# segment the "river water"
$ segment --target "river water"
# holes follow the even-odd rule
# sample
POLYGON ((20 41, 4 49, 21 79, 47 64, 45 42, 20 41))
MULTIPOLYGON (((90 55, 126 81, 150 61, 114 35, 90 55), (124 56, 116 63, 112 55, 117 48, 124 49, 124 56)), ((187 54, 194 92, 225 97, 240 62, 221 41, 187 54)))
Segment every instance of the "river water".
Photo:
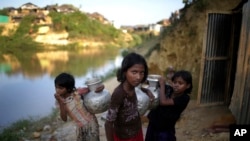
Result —
POLYGON ((15 55, 11 54, 3 54, 0 58, 0 129, 10 125, 20 119, 35 118, 40 118, 50 114, 55 106, 54 91, 55 93, 54 84, 54 79, 60 72, 68 72, 74 75, 76 82, 76 87, 80 87, 87 86, 83 83, 88 79, 96 76, 103 77, 107 75, 115 69, 119 67, 122 59, 120 53, 120 49, 89 48, 87 49, 79 49, 72 51, 64 50, 33 53, 15 55))

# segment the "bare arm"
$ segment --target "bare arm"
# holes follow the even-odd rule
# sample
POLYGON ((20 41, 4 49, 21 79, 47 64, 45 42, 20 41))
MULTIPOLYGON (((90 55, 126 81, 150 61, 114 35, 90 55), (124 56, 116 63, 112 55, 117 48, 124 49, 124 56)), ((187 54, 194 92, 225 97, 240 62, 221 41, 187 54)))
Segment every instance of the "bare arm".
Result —
POLYGON ((64 100, 60 95, 56 94, 54 95, 57 101, 58 101, 60 112, 60 116, 63 121, 67 121, 67 116, 66 103, 65 105, 64 100))
POLYGON ((114 141, 113 137, 114 133, 113 130, 114 132, 113 123, 114 122, 106 121, 105 123, 105 127, 106 137, 107 141, 114 141))
POLYGON ((155 97, 150 90, 147 89, 142 87, 141 89, 144 93, 148 94, 147 95, 150 99, 150 101, 152 101, 156 98, 155 97))
POLYGON ((160 98, 159 96, 160 100, 160 105, 174 105, 174 102, 172 98, 169 98, 165 96, 165 79, 166 78, 163 77, 159 78, 160 90, 160 98))

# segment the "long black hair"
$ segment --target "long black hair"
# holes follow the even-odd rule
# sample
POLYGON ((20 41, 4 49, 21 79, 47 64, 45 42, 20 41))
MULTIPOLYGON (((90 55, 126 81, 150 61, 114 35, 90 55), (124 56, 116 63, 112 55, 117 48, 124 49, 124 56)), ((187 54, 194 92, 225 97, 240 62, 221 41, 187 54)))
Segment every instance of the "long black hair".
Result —
POLYGON ((56 87, 56 85, 59 86, 66 88, 69 93, 73 92, 75 89, 75 80, 73 76, 71 74, 63 72, 64 73, 59 74, 55 79, 54 81, 55 85, 56 87))
POLYGON ((122 82, 124 82, 126 80, 125 73, 129 68, 136 64, 141 64, 143 65, 145 70, 144 71, 144 76, 142 80, 143 83, 146 79, 148 74, 148 67, 146 62, 144 58, 140 55, 136 53, 132 52, 132 53, 127 54, 124 58, 121 65, 121 68, 118 69, 117 74, 117 81, 122 82))
POLYGON ((176 77, 180 77, 185 81, 186 81, 187 84, 190 84, 190 87, 184 91, 186 92, 184 93, 190 94, 192 91, 193 85, 192 80, 192 76, 190 72, 185 70, 182 70, 175 72, 173 78, 172 76, 172 80, 173 82, 176 77))

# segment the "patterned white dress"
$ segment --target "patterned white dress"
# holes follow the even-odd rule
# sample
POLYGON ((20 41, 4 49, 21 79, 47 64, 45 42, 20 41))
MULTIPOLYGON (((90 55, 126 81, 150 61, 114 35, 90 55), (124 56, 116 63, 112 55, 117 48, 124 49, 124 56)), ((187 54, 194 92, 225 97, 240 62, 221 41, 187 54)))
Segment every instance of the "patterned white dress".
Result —
POLYGON ((99 127, 97 119, 95 115, 89 112, 88 111, 81 98, 79 94, 75 91, 76 92, 73 92, 71 96, 70 96, 65 99, 65 103, 67 108, 67 110, 71 119, 74 120, 78 127, 77 132, 77 141, 99 141, 99 127))

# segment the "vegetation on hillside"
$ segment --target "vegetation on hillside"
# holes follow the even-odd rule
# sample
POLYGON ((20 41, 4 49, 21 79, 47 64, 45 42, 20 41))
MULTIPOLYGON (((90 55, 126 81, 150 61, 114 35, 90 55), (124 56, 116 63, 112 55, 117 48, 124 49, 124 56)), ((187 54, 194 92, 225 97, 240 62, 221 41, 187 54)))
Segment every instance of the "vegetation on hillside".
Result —
MULTIPOLYGON (((38 43, 34 41, 33 40, 29 34, 29 32, 32 28, 32 30, 37 30, 37 26, 32 26, 31 22, 32 23, 35 17, 33 16, 27 16, 23 18, 15 32, 13 30, 9 36, 0 36, 1 48, 0 53, 17 53, 25 51, 32 51, 36 50, 41 49, 41 44, 38 43)), ((4 30, 3 29, 3 27, 1 27, 0 31, 4 30)))
POLYGON ((69 38, 95 38, 96 40, 109 41, 114 39, 118 37, 121 32, 122 31, 118 30, 111 25, 107 24, 103 24, 97 20, 90 19, 86 14, 82 13, 79 11, 76 12, 67 14, 63 14, 56 12, 50 12, 49 16, 53 17, 52 18, 54 31, 62 31, 66 30, 69 34, 69 38))
MULTIPOLYGON (((104 24, 97 20, 89 18, 85 13, 78 11, 71 13, 66 14, 55 12, 50 12, 49 16, 52 18, 52 26, 51 30, 55 32, 68 31, 69 35, 68 39, 71 40, 100 41, 106 43, 114 43, 119 46, 126 47, 136 46, 142 42, 141 36, 135 35, 137 34, 132 35, 132 40, 128 42, 124 40, 124 35, 120 30, 109 24, 104 24)), ((17 29, 9 32, 10 34, 7 36, 0 36, 0 40, 1 44, 0 53, 13 53, 18 54, 18 52, 23 52, 24 50, 31 51, 36 51, 42 48, 42 44, 35 42, 33 39, 40 25, 35 23, 35 16, 29 15, 23 17, 17 29)), ((4 25, 0 27, 0 33, 2 33, 4 29, 4 25)), ((78 45, 73 43, 73 45, 68 45, 68 49, 69 48, 73 47, 78 45)), ((0 10, 0 13, 6 14, 6 10, 0 10)))
POLYGON ((8 10, 6 9, 0 9, 0 15, 4 15, 7 16, 8 14, 8 10))

